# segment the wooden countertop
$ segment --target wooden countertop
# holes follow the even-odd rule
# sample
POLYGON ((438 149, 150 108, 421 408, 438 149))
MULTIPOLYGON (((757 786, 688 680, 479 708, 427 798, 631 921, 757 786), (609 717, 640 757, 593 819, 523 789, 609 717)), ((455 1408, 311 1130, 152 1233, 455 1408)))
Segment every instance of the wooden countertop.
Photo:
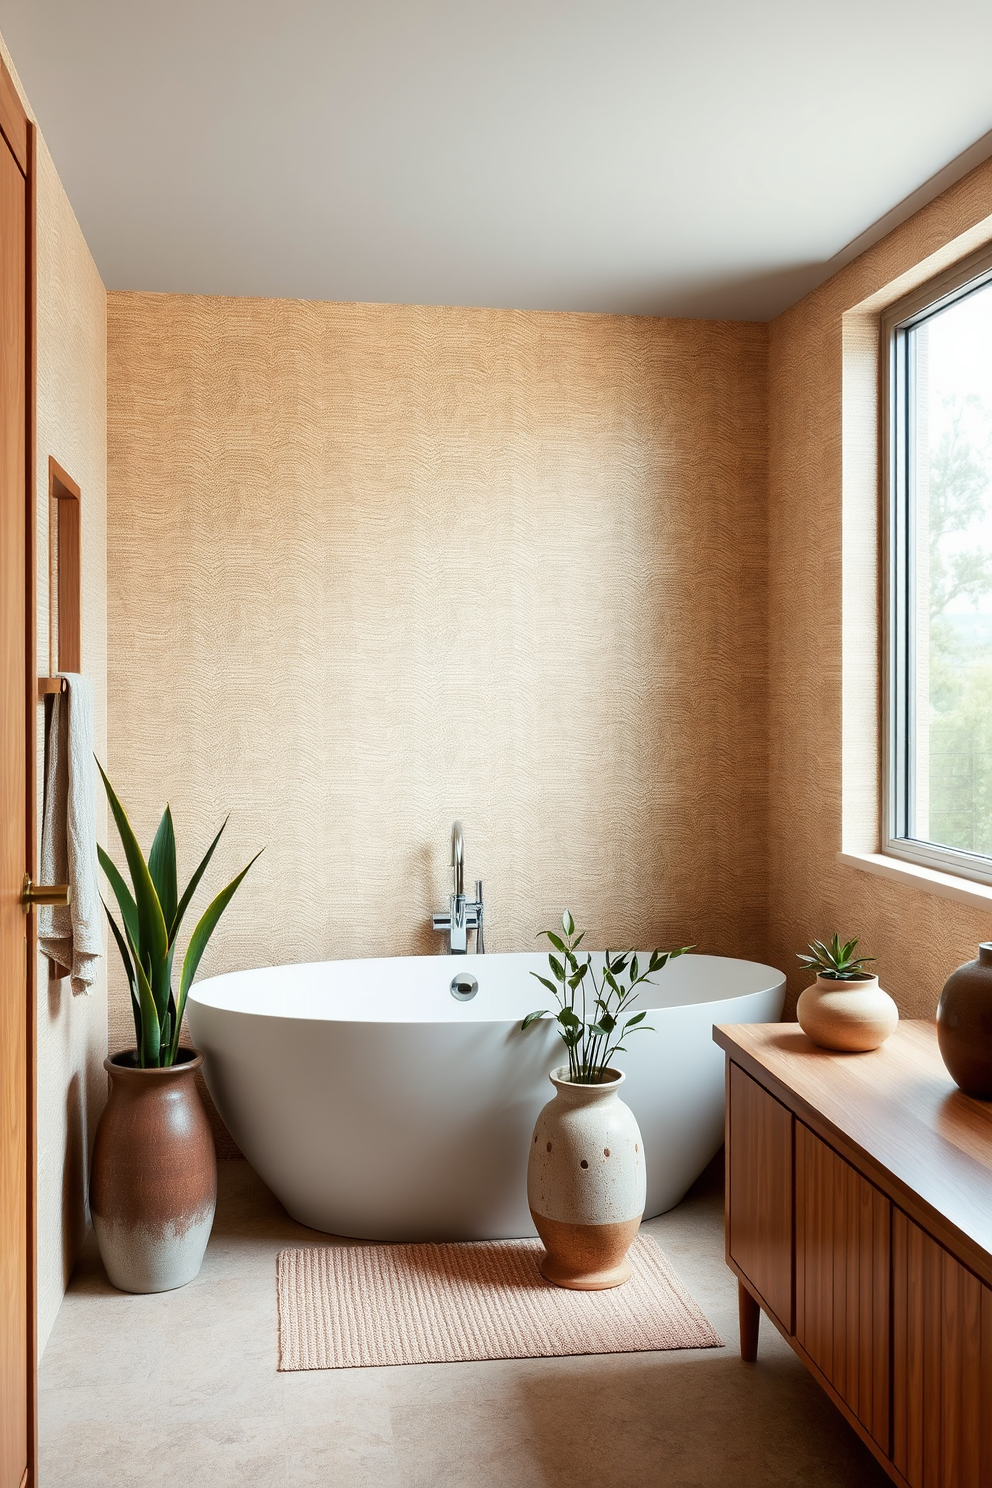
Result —
POLYGON ((795 1023, 715 1026, 713 1038, 730 1057, 858 1168, 910 1216, 915 1218, 992 1285, 992 1104, 965 1096, 952 1081, 939 1055, 934 1022, 906 1019, 879 1050, 856 1054, 834 1053, 815 1046, 795 1023))

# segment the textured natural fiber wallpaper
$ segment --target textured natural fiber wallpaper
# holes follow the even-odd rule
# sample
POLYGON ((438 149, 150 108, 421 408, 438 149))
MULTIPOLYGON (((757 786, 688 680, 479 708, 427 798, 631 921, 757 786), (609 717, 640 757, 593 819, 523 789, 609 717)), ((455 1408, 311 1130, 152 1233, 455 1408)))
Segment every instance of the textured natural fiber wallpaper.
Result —
MULTIPOLYGON (((441 951, 428 917, 447 903, 451 820, 464 821, 467 882, 485 880, 488 950, 522 950, 569 905, 595 944, 695 942, 703 951, 762 956, 766 913, 765 326, 597 316, 111 293, 109 299, 110 769, 145 844, 167 799, 172 803, 185 872, 228 811, 231 821, 211 877, 217 884, 265 847, 214 939, 202 973, 283 962, 441 951)), ((119 989, 111 1013, 111 1042, 129 1042, 129 1014, 119 989)))
MULTIPOLYGON (((106 292, 44 144, 38 151, 37 247, 36 562, 38 675, 49 672, 48 461, 52 455, 81 488, 81 667, 94 686, 94 747, 104 757, 107 735, 106 409, 106 292)), ((89 1157, 96 1125, 106 1099, 107 979, 102 972, 90 996, 73 997, 68 981, 48 981, 48 961, 39 957, 37 1027, 38 1131, 38 1314, 40 1347, 47 1341, 88 1225, 89 1157)), ((44 705, 38 705, 38 839, 40 843, 44 705)), ((106 809, 98 794, 96 804, 98 834, 105 831, 106 809)))
MULTIPOLYGON (((82 665, 94 688, 96 745, 101 754, 106 748, 106 293, 43 140, 39 135, 37 156, 36 425, 36 556, 37 672, 49 673, 48 462, 52 455, 81 487, 82 593, 82 665)), ((106 1097, 107 984, 102 975, 90 997, 73 998, 67 982, 48 982, 48 961, 39 956, 37 974, 37 1124, 38 1320, 39 1348, 47 1341, 86 1230, 89 1154, 96 1123, 106 1097)), ((38 841, 44 774, 44 706, 38 704, 38 841)), ((15 78, 14 66, 0 38, 0 51, 15 78)), ((98 800, 98 825, 106 818, 98 800)))
MULTIPOLYGON (((945 977, 992 933, 992 915, 905 884, 888 881, 835 861, 838 850, 879 850, 879 782, 877 447, 876 423, 878 316, 883 307, 992 237, 992 164, 983 165, 770 325, 769 357, 770 482, 769 487, 769 765, 770 957, 786 969, 811 935, 856 934, 878 959, 879 978, 907 1015, 932 1017, 945 977)), ((793 992, 804 981, 793 973, 793 992)))

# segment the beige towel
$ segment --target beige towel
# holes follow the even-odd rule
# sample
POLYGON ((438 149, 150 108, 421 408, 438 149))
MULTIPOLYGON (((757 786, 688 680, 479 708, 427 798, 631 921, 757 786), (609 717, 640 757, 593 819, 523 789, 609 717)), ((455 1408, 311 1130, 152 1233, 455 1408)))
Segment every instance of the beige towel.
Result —
POLYGON ((64 672, 65 690, 53 697, 47 742, 47 760, 41 850, 41 884, 70 883, 71 905, 39 908, 39 950, 58 966, 70 969, 72 993, 89 995, 96 979, 98 961, 103 952, 103 928, 98 883, 95 821, 92 687, 87 678, 64 672))

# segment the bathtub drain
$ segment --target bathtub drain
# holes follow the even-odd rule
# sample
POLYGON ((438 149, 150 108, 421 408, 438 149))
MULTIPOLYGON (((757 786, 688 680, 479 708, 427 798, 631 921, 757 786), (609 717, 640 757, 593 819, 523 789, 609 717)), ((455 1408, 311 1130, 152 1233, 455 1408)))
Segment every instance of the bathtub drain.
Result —
POLYGON ((468 1001, 475 997, 478 990, 478 983, 476 978, 466 973, 458 973, 452 980, 450 986, 451 995, 458 1001, 468 1001))

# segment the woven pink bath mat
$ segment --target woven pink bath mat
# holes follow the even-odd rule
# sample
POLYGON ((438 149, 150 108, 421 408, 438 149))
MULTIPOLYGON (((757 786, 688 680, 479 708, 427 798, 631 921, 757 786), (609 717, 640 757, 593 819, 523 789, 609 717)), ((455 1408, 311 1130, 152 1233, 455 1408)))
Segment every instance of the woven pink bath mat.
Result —
POLYGON ((720 1347, 722 1343, 654 1240, 641 1234, 630 1251, 632 1277, 623 1286, 600 1292, 568 1291, 546 1282, 537 1268, 543 1249, 538 1239, 456 1243, 404 1244, 285 1249, 278 1255, 279 1367, 282 1371, 720 1347))

